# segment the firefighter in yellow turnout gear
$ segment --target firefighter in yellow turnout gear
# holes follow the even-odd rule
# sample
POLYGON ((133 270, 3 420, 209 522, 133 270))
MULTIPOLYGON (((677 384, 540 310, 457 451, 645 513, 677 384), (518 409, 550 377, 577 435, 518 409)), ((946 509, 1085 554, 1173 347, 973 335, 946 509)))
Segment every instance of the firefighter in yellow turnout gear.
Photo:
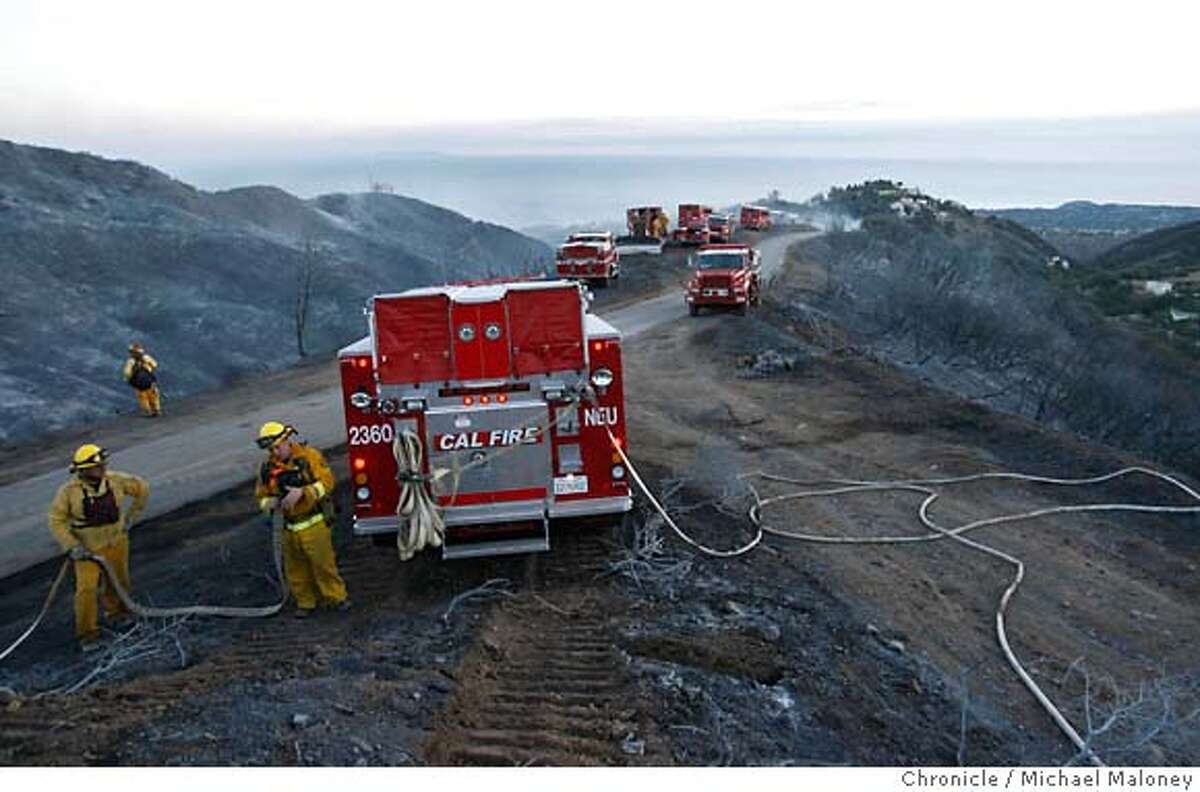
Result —
MULTIPOLYGON (((129 591, 129 541, 127 531, 143 509, 149 495, 149 485, 144 479, 130 474, 107 470, 107 452, 96 444, 85 444, 76 451, 70 469, 76 477, 60 487, 51 504, 48 515, 50 531, 62 547, 74 559, 76 635, 85 651, 98 647, 99 631, 97 598, 104 573, 99 564, 82 557, 85 550, 105 558, 113 568, 122 587, 129 591), (132 498, 132 505, 127 509, 123 508, 126 498, 132 498)), ((129 619, 129 613, 106 580, 101 596, 107 620, 114 623, 129 619)))
POLYGON ((129 346, 129 356, 123 368, 123 378, 136 392, 141 413, 147 417, 158 417, 161 413, 161 396, 155 373, 158 367, 156 360, 147 353, 140 344, 134 343, 129 346))
POLYGON ((326 513, 335 484, 334 476, 322 454, 316 449, 295 439, 295 428, 272 420, 262 425, 257 441, 260 448, 269 450, 269 456, 260 467, 254 493, 263 512, 281 511, 284 520, 282 542, 285 578, 297 604, 296 617, 307 617, 322 602, 339 610, 349 610, 350 604, 345 585, 338 571, 332 540, 330 518, 326 513))

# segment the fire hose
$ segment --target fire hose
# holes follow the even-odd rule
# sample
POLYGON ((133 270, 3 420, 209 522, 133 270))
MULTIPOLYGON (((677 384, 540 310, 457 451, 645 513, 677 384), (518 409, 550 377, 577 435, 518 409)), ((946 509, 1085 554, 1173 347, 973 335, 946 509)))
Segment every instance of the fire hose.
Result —
MULTIPOLYGON (((287 594, 282 585, 282 547, 279 532, 273 531, 273 553, 276 575, 281 584, 281 599, 277 604, 255 607, 242 607, 207 605, 194 605, 162 608, 143 605, 135 601, 127 590, 121 585, 113 568, 106 558, 86 550, 81 559, 98 564, 105 575, 107 584, 130 613, 141 618, 170 618, 188 616, 236 618, 262 618, 275 615, 281 611, 287 600, 287 594)), ((0 653, 0 662, 6 658, 22 644, 38 627, 48 612, 56 597, 69 567, 75 559, 68 555, 63 561, 38 614, 26 630, 9 646, 0 653)))
POLYGON ((995 630, 997 641, 1007 662, 1027 689, 1056 725, 1093 765, 1105 766, 1102 760, 1027 672, 1011 647, 1006 630, 1005 616, 1010 603, 1026 574, 1022 559, 964 536, 968 532, 990 526, 1013 523, 1059 514, 1094 512, 1129 512, 1171 514, 1200 514, 1200 506, 1175 506, 1150 504, 1106 503, 1059 506, 977 520, 952 528, 942 527, 930 516, 929 510, 942 495, 932 488, 988 480, 1004 480, 1062 486, 1085 486, 1103 483, 1133 474, 1149 476, 1176 488, 1194 501, 1200 503, 1200 493, 1173 477, 1144 467, 1127 467, 1105 475, 1078 479, 1063 479, 1006 472, 986 473, 939 479, 884 481, 831 480, 803 481, 758 471, 738 477, 743 481, 753 478, 805 487, 836 485, 831 489, 810 490, 762 498, 753 486, 748 485, 754 501, 747 514, 757 533, 748 543, 731 550, 711 548, 687 535, 675 522, 651 492, 622 448, 609 432, 613 447, 620 455, 635 482, 665 523, 684 541, 706 555, 721 558, 743 555, 754 549, 767 534, 813 543, 852 545, 912 543, 950 539, 1012 565, 1015 569, 1014 576, 1002 595, 995 613, 995 630), (884 492, 898 490, 926 495, 918 510, 919 521, 931 532, 922 535, 865 537, 825 536, 780 529, 765 523, 762 514, 764 508, 784 501, 831 497, 860 492, 884 492))
POLYGON ((421 438, 409 428, 397 434, 393 449, 397 464, 400 492, 397 511, 402 526, 397 535, 397 550, 401 561, 409 560, 426 547, 439 547, 443 544, 445 527, 441 512, 434 498, 431 485, 448 472, 445 468, 436 469, 429 475, 423 474, 424 452, 421 438))

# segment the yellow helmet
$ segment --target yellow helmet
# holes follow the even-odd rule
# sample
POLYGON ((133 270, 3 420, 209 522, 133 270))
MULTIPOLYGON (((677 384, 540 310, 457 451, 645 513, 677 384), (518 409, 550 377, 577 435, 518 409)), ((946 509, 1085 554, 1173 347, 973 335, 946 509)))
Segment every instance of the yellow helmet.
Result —
POLYGON ((295 433, 295 429, 289 425, 274 421, 268 421, 261 426, 256 442, 259 447, 264 449, 273 448, 285 439, 295 433))
POLYGON ((69 471, 75 472, 105 464, 108 458, 108 452, 103 448, 97 445, 88 443, 81 446, 76 450, 69 471))

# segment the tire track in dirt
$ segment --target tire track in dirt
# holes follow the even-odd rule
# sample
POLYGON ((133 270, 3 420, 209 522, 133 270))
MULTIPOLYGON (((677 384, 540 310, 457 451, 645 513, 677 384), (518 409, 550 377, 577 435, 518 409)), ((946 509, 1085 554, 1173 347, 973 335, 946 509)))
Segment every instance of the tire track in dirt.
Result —
POLYGON ((457 670, 458 687, 435 722, 435 729, 426 746, 426 762, 436 765, 618 765, 647 762, 647 757, 637 754, 647 743, 629 742, 632 754, 622 749, 627 737, 642 732, 631 679, 615 642, 609 617, 618 610, 621 595, 596 578, 608 570, 615 545, 611 532, 591 529, 563 536, 550 555, 531 558, 527 566, 527 588, 493 607, 476 643, 457 670))

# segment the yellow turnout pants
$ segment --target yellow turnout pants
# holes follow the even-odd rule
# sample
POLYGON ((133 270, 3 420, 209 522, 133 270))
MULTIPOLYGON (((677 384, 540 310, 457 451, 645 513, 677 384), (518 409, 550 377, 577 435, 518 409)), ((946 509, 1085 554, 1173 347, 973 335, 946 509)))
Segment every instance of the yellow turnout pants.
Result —
MULTIPOLYGON (((103 601, 106 619, 127 615, 127 610, 116 594, 99 564, 88 560, 75 560, 73 564, 76 583, 75 604, 76 637, 83 641, 90 641, 99 638, 98 610, 97 599, 98 593, 103 601), (102 577, 104 585, 100 588, 102 577)), ((118 539, 108 545, 88 549, 109 561, 122 587, 128 591, 130 587, 129 568, 129 540, 127 534, 122 533, 118 539)))
POLYGON ((320 601, 336 606, 347 598, 346 587, 338 571, 332 540, 331 530, 326 520, 322 519, 312 525, 296 532, 283 528, 282 547, 285 576, 291 593, 300 609, 314 609, 320 601))
POLYGON ((161 410, 161 396, 157 384, 153 384, 150 388, 143 390, 136 390, 136 392, 140 408, 145 415, 158 415, 161 410))

